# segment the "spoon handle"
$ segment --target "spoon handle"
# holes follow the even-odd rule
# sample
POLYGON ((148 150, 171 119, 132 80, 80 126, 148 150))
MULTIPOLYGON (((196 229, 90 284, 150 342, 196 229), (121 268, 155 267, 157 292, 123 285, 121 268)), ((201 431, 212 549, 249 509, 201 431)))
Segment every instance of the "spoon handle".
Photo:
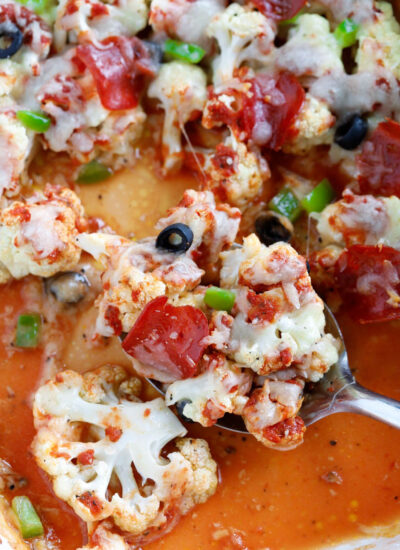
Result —
POLYGON ((365 415, 400 429, 400 402, 371 391, 356 383, 347 387, 345 391, 345 395, 336 410, 344 412, 352 412, 365 415))

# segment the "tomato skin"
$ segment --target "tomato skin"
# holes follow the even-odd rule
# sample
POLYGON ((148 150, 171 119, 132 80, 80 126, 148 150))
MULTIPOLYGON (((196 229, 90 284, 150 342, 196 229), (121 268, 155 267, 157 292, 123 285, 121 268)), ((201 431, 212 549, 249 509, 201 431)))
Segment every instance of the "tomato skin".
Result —
POLYGON ((245 97, 241 125, 250 138, 259 146, 266 146, 274 150, 279 150, 290 134, 291 126, 300 110, 305 97, 305 91, 294 75, 287 72, 283 72, 278 75, 260 74, 251 80, 251 93, 245 97))
POLYGON ((366 194, 370 193, 375 195, 388 196, 394 195, 400 198, 400 124, 392 120, 388 119, 378 124, 369 139, 365 141, 361 153, 357 159, 357 166, 359 170, 359 182, 361 193, 366 194))
POLYGON ((335 282, 346 307, 354 319, 362 323, 377 322, 398 319, 400 318, 400 300, 396 302, 396 294, 400 294, 400 252, 390 247, 382 246, 373 246, 355 245, 342 252, 335 265, 335 282))
POLYGON ((207 318, 202 311, 192 306, 174 306, 168 303, 167 297, 161 296, 148 303, 124 340, 122 345, 124 350, 130 355, 143 363, 169 375, 172 379, 177 380, 195 376, 197 374, 198 364, 206 347, 202 340, 209 334, 209 330, 207 318))
POLYGON ((306 4, 306 0, 251 0, 251 3, 264 15, 273 19, 277 21, 281 21, 289 19, 295 16, 302 7, 306 4))
POLYGON ((141 86, 140 77, 145 74, 150 75, 154 73, 149 52, 143 42, 136 37, 128 38, 122 36, 105 38, 101 43, 104 47, 100 48, 92 44, 79 45, 76 49, 76 60, 78 67, 82 64, 87 67, 92 75, 103 106, 112 111, 134 108, 138 105, 141 86))

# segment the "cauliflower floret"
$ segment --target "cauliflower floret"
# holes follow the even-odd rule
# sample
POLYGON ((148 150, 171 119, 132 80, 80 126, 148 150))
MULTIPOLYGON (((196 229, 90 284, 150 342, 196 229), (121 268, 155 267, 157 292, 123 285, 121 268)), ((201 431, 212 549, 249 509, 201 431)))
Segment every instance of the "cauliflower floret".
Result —
POLYGON ((1 283, 6 282, 10 277, 21 278, 29 274, 44 277, 49 277, 60 271, 73 268, 79 260, 81 250, 75 241, 78 231, 77 226, 81 223, 81 219, 84 213, 80 201, 74 192, 68 189, 48 185, 43 192, 39 191, 24 201, 16 201, 0 212, 0 249, 1 283))
POLYGON ((317 381, 337 359, 338 344, 331 334, 324 334, 325 320, 323 303, 312 288, 304 259, 287 243, 277 243, 268 247, 262 245, 255 235, 251 235, 244 240, 243 248, 222 253, 221 286, 232 289, 236 294, 236 302, 231 314, 228 331, 224 330, 224 338, 211 333, 211 338, 217 343, 215 347, 222 350, 233 360, 252 369, 259 374, 264 374, 294 365, 304 378, 317 381))
POLYGON ((20 177, 24 171, 27 165, 29 156, 32 149, 33 141, 32 133, 26 130, 22 124, 16 117, 17 106, 11 102, 0 98, 0 198, 4 193, 8 196, 14 196, 19 192, 20 186, 20 177))
POLYGON ((157 228, 162 229, 174 223, 184 223, 190 227, 194 236, 192 244, 185 253, 177 254, 156 248, 154 238, 149 238, 134 242, 118 237, 99 233, 78 235, 77 241, 82 248, 97 259, 105 260, 107 268, 102 278, 104 291, 97 300, 96 304, 99 310, 96 326, 96 333, 106 336, 128 332, 147 303, 159 296, 166 295, 182 305, 192 302, 196 303, 196 294, 186 294, 196 288, 205 272, 199 267, 214 266, 221 251, 230 247, 237 234, 240 221, 240 211, 225 204, 216 205, 212 193, 187 190, 180 204, 168 212, 168 216, 158 221, 157 228))
POLYGON ((174 223, 183 223, 189 226, 193 233, 193 242, 187 253, 191 259, 204 269, 211 267, 217 263, 221 251, 229 249, 236 237, 240 223, 241 215, 239 210, 224 203, 216 203, 213 194, 209 191, 199 192, 192 190, 187 190, 178 206, 169 210, 166 217, 159 220, 155 227, 160 230, 174 223))
POLYGON ((132 36, 144 29, 147 23, 148 6, 145 0, 129 0, 102 2, 95 0, 63 0, 58 4, 54 29, 54 40, 58 52, 64 49, 67 43, 74 44, 91 42, 95 43, 111 36, 132 36))
POLYGON ((289 32, 289 37, 287 42, 283 46, 276 50, 276 57, 275 62, 278 68, 285 69, 300 77, 312 77, 317 78, 330 73, 338 71, 343 72, 343 64, 341 60, 341 47, 331 31, 328 20, 321 16, 316 14, 304 14, 299 17, 296 24, 289 32))
POLYGON ((107 522, 101 522, 91 535, 89 543, 83 547, 76 550, 130 550, 131 546, 126 543, 124 539, 121 535, 111 532, 112 524, 108 527, 107 522))
POLYGON ((253 376, 250 371, 246 371, 225 358, 223 354, 214 353, 203 357, 202 373, 198 376, 173 382, 168 388, 166 394, 166 405, 172 405, 180 402, 183 406, 181 413, 186 417, 205 426, 211 426, 226 413, 241 414, 247 399, 246 395, 250 390, 253 376))
POLYGON ((148 96, 159 100, 165 113, 162 137, 162 144, 165 172, 178 169, 184 156, 181 141, 181 133, 184 129, 184 124, 190 120, 192 116, 203 109, 207 97, 206 86, 206 76, 201 68, 181 62, 176 61, 163 64, 157 76, 151 84, 148 91, 148 96))
POLYGON ((196 0, 188 2, 187 0, 152 0, 150 9, 149 22, 155 32, 160 33, 166 33, 179 39, 185 42, 197 44, 208 49, 210 40, 205 36, 205 31, 209 23, 214 16, 223 10, 225 4, 224 0, 196 0))
POLYGON ((37 434, 32 445, 34 455, 39 466, 51 477, 56 495, 68 503, 81 518, 90 524, 91 531, 104 522, 105 527, 112 521, 129 544, 147 541, 170 530, 181 515, 185 514, 196 504, 204 501, 214 493, 217 485, 216 466, 210 455, 207 443, 201 440, 189 439, 176 440, 185 435, 186 431, 161 398, 149 402, 129 401, 120 395, 119 388, 129 377, 122 367, 108 365, 84 377, 73 371, 64 371, 39 389, 35 396, 33 410, 37 434), (178 450, 171 450, 165 458, 161 454, 165 446, 174 440, 178 450))
POLYGON ((329 14, 336 23, 341 23, 344 19, 349 18, 353 19, 356 23, 362 23, 373 19, 376 15, 375 2, 374 0, 317 0, 316 4, 325 7, 329 10, 329 14))
POLYGON ((359 41, 359 47, 357 51, 356 60, 359 71, 366 71, 373 72, 378 68, 384 68, 393 74, 398 80, 400 76, 400 26, 394 15, 392 6, 386 2, 379 2, 377 5, 381 13, 377 13, 373 21, 360 27, 357 37, 359 41))
POLYGON ((32 80, 26 89, 25 98, 33 108, 39 109, 51 117, 53 123, 41 138, 45 147, 57 152, 66 152, 81 163, 85 163, 95 158, 117 169, 136 162, 135 151, 132 145, 141 136, 146 116, 141 106, 126 110, 112 111, 103 106, 91 73, 86 69, 82 74, 71 60, 76 53, 76 49, 71 49, 64 55, 59 57, 55 56, 45 62, 42 68, 43 75, 38 81, 32 80), (59 72, 62 65, 62 73, 59 72))
POLYGON ((334 134, 332 127, 335 122, 335 118, 330 111, 325 102, 314 97, 307 93, 304 102, 298 115, 293 125, 293 129, 295 136, 287 141, 283 146, 283 151, 294 154, 304 154, 316 146, 323 144, 331 144, 333 140, 334 134))
POLYGON ((56 19, 54 27, 54 35, 55 45, 58 51, 64 49, 67 43, 73 44, 90 42, 95 43, 111 36, 133 36, 145 27, 147 23, 148 6, 145 0, 123 0, 117 1, 113 0, 104 2, 96 0, 62 0, 57 6, 56 19))
POLYGON ((301 379, 297 378, 285 381, 275 380, 265 380, 263 387, 253 391, 243 411, 243 417, 248 431, 266 446, 279 450, 289 450, 293 449, 302 443, 305 430, 304 423, 300 417, 296 416, 301 406, 304 383, 301 379))
POLYGON ((194 167, 202 167, 199 175, 203 177, 205 188, 211 190, 217 198, 234 205, 244 207, 261 192, 263 183, 270 175, 267 163, 256 151, 251 151, 231 133, 214 151, 202 153, 200 150, 195 152, 200 166, 194 163, 194 167))
POLYGON ((221 53, 213 61, 213 85, 220 85, 229 81, 233 78, 235 69, 239 69, 243 63, 260 65, 265 57, 270 53, 274 46, 273 42, 275 37, 276 27, 272 20, 269 20, 259 12, 233 2, 223 12, 214 16, 207 28, 207 35, 216 39, 221 53))
POLYGON ((24 6, 12 0, 0 3, 0 24, 11 25, 16 26, 23 34, 23 43, 19 50, 10 58, 0 59, 0 96, 3 95, 13 94, 14 97, 18 97, 23 91, 28 77, 33 76, 38 76, 41 71, 41 63, 47 56, 49 52, 52 39, 52 35, 50 29, 43 19, 24 6))

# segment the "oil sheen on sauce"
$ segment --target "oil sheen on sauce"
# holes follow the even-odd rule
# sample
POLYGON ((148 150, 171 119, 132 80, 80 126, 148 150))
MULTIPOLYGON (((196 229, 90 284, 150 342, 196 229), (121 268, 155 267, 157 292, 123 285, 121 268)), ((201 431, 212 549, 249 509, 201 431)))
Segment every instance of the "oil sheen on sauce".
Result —
MULTIPOLYGON (((188 427, 191 435, 206 438, 219 465, 221 482, 215 496, 181 520, 177 528, 161 540, 145 547, 149 550, 237 550, 296 550, 321 548, 342 540, 363 535, 368 528, 390 524, 400 516, 400 435, 396 430, 378 422, 351 414, 339 414, 316 423, 308 429, 304 444, 292 452, 269 451, 250 437, 234 434, 214 428, 188 427)), ((31 397, 43 368, 42 350, 23 351, 12 348, 13 330, 18 314, 24 310, 23 281, 0 287, 0 458, 8 461, 17 472, 29 480, 25 488, 9 490, 9 494, 28 494, 37 507, 54 541, 61 541, 61 550, 75 550, 84 542, 83 525, 68 507, 54 497, 49 482, 36 466, 28 448, 34 433, 30 409, 31 397)), ((156 178, 142 161, 133 172, 119 175, 111 182, 77 188, 89 215, 100 216, 117 231, 139 238, 154 232, 154 223, 168 208, 179 200, 185 188, 197 185, 189 176, 181 175, 162 181, 156 178)), ((400 400, 399 370, 400 344, 400 323, 355 326, 346 316, 339 316, 352 366, 358 380, 367 387, 400 400)), ((91 309, 70 329, 63 355, 65 367, 87 370, 108 362, 127 364, 116 341, 103 348, 89 349, 82 334, 95 313, 91 309)))

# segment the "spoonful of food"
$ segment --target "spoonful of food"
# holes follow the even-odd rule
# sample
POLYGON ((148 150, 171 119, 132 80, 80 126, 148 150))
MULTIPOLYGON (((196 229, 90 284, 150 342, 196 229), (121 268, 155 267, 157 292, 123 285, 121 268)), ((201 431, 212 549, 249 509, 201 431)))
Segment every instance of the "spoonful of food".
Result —
MULTIPOLYGON (((328 331, 341 341, 341 349, 338 360, 323 377, 319 382, 306 386, 305 397, 299 413, 307 427, 308 426, 325 417, 336 413, 347 412, 361 414, 386 423, 400 429, 400 402, 371 391, 358 384, 351 371, 342 333, 338 324, 333 314, 325 303, 325 314, 328 331)), ((248 433, 240 415, 225 414, 217 423, 218 427, 241 433, 248 433)), ((163 393, 160 383, 148 379, 149 383, 160 392, 163 393)))

